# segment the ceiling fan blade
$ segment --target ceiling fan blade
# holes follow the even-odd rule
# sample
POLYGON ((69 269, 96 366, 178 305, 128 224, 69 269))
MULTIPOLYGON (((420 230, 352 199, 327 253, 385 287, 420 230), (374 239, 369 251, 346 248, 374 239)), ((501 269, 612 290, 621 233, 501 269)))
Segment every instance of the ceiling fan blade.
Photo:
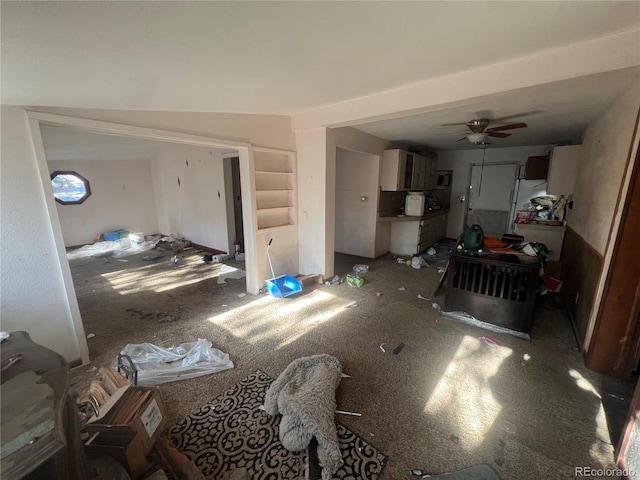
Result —
POLYGON ((465 136, 457 140, 456 141, 456 142, 464 140, 468 139, 467 138, 467 136, 465 136))
POLYGON ((495 132, 488 130, 484 133, 488 133, 486 134, 491 137, 504 138, 505 138, 512 135, 508 133, 495 132))
POLYGON ((526 123, 513 123, 515 124, 503 125, 505 126, 492 127, 486 130, 487 132, 491 132, 507 130, 522 128, 528 127, 526 123))

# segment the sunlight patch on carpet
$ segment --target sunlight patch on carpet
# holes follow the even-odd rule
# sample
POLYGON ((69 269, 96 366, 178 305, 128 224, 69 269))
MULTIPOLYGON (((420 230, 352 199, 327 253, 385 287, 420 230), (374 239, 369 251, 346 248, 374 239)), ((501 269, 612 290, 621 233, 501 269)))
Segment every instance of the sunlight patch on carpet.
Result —
POLYGON ((484 437, 494 423, 502 408, 492 393, 492 379, 497 373, 504 360, 513 353, 510 348, 489 346, 477 338, 465 336, 454 356, 430 397, 424 410, 428 415, 445 416, 451 419, 461 446, 471 449, 479 445, 484 441, 484 437))

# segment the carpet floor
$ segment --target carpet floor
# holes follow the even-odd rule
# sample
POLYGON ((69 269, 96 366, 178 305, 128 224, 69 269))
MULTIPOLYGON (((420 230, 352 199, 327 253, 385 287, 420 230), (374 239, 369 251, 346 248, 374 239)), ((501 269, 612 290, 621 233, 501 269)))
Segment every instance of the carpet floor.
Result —
MULTIPOLYGON (((389 458, 379 479, 411 479, 411 469, 419 469, 433 475, 456 471, 486 462, 501 478, 525 480, 574 478, 575 466, 599 468, 614 466, 614 450, 634 387, 587 370, 565 314, 551 295, 538 300, 530 341, 487 331, 446 318, 432 304, 444 304, 444 296, 433 296, 441 276, 437 269, 444 264, 428 260, 430 266, 416 270, 388 255, 376 260, 336 254, 336 273, 343 276, 360 262, 369 266, 362 288, 352 288, 345 284, 309 286, 299 295, 282 299, 261 295, 245 295, 245 279, 228 278, 220 284, 221 264, 204 264, 201 255, 189 251, 179 255, 179 267, 173 268, 170 254, 155 261, 143 261, 144 255, 115 259, 94 258, 69 262, 88 341, 92 363, 73 371, 76 388, 96 376, 90 369, 110 364, 125 344, 146 342, 168 346, 205 338, 229 355, 236 367, 213 375, 160 385, 172 426, 259 369, 275 379, 291 361, 303 356, 324 353, 338 357, 347 375, 336 391, 337 409, 359 413, 361 417, 339 416, 336 420, 389 458), (483 336, 489 336, 495 343, 485 343, 483 336)), ((227 262, 230 266, 244 268, 243 263, 227 262)))

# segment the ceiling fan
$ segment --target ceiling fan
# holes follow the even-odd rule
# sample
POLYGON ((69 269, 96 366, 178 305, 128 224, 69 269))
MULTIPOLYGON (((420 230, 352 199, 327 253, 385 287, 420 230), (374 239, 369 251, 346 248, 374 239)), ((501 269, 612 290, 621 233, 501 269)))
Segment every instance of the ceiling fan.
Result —
POLYGON ((488 128, 492 120, 485 118, 480 118, 464 123, 449 125, 465 125, 469 128, 470 132, 463 137, 457 140, 458 141, 466 139, 477 145, 482 145, 487 143, 486 141, 488 137, 505 138, 510 136, 510 133, 504 133, 505 130, 509 130, 527 127, 527 124, 522 122, 488 128))

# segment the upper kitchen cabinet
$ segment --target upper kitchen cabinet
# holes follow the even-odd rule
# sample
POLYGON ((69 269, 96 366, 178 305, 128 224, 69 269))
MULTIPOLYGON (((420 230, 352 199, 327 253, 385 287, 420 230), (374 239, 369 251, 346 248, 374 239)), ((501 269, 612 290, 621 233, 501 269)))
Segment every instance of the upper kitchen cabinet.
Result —
POLYGON ((551 154, 548 178, 547 193, 551 195, 563 195, 567 196, 573 194, 579 159, 582 153, 582 145, 573 145, 571 146, 558 146, 554 148, 551 154))
POLYGON ((414 190, 418 191, 434 189, 436 181, 436 168, 435 159, 430 158, 398 149, 385 150, 382 158, 381 173, 381 189, 384 191, 401 191, 414 190))

